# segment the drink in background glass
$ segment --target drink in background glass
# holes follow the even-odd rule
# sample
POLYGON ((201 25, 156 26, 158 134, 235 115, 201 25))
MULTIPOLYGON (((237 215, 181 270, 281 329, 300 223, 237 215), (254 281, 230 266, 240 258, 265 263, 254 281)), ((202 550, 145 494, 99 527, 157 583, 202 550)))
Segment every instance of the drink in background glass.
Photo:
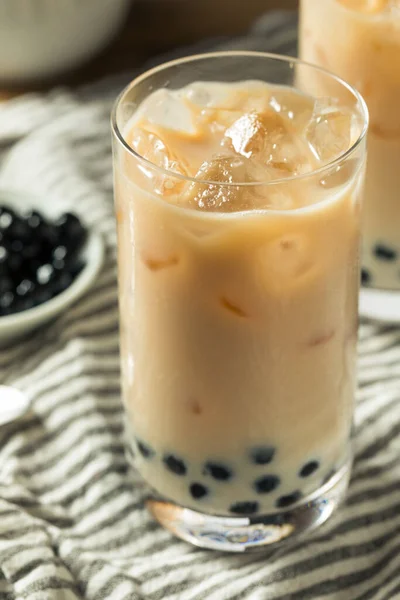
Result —
POLYGON ((365 157, 366 109, 361 97, 337 77, 295 60, 258 53, 219 53, 175 61, 140 76, 119 97, 113 115, 116 212, 117 216, 122 375, 128 451, 149 487, 148 507, 157 520, 180 537, 203 547, 243 552, 287 539, 325 522, 345 494, 351 466, 351 430, 355 381, 360 203, 365 157), (316 99, 295 88, 307 70, 316 70, 331 83, 331 98, 316 99), (337 100, 344 89, 348 93, 345 104, 337 100))
MULTIPOLYGON (((368 165, 366 177, 363 236, 361 313, 371 317, 391 321, 400 321, 400 73, 400 0, 301 0, 300 53, 302 59, 318 64, 336 73, 357 88, 367 101, 370 117, 370 124, 368 140, 368 165)), ((330 95, 330 88, 321 81, 317 93, 330 95)), ((315 81, 303 82, 307 91, 307 83, 315 85, 315 81)))

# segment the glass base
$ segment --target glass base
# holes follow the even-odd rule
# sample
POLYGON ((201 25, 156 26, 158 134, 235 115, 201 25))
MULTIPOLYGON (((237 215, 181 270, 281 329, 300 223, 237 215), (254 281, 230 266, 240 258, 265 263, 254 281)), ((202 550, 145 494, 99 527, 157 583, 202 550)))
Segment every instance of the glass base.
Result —
POLYGON ((247 552, 262 551, 266 546, 279 545, 306 533, 323 524, 331 515, 344 498, 347 490, 351 471, 351 458, 319 489, 296 505, 287 510, 250 518, 224 517, 205 514, 177 505, 171 502, 153 498, 148 500, 146 504, 149 511, 160 524, 176 536, 196 546, 220 551, 237 552, 247 552))
POLYGON ((359 310, 360 316, 366 318, 384 323, 393 324, 400 324, 400 290, 384 290, 362 287, 360 291, 360 295, 359 310))

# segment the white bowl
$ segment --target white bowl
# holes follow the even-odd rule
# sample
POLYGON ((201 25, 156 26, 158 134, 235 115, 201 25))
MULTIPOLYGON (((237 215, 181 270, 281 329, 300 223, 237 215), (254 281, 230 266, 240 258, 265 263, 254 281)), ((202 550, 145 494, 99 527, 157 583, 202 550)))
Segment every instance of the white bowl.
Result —
MULTIPOLYGON (((95 279, 102 265, 104 254, 104 247, 102 239, 96 232, 88 229, 88 239, 82 251, 82 257, 85 262, 84 268, 68 288, 53 298, 38 306, 15 314, 0 317, 0 345, 4 345, 16 338, 20 337, 44 324, 63 312, 89 289, 95 279)), ((48 198, 42 198, 27 194, 8 190, 0 190, 0 205, 8 206, 21 214, 31 209, 37 210, 50 219, 56 218, 72 208, 61 202, 50 202, 48 198)))
POLYGON ((72 68, 89 59, 114 37, 127 14, 131 0, 0 0, 0 82, 18 83, 36 79, 42 79, 72 68))

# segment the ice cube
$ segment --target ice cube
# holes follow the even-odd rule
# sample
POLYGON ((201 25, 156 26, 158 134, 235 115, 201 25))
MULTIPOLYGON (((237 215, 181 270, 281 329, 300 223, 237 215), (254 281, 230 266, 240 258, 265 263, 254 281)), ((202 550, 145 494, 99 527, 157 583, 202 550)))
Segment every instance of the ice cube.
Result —
POLYGON ((286 118, 299 131, 303 130, 305 126, 312 116, 314 104, 314 100, 310 97, 304 94, 294 92, 291 88, 290 90, 277 88, 275 89, 270 99, 269 104, 272 109, 286 118))
POLYGON ((240 205, 240 198, 242 191, 239 186, 231 185, 240 180, 243 170, 240 159, 237 163, 228 157, 221 157, 212 159, 203 163, 200 167, 195 177, 200 183, 194 183, 190 186, 187 197, 188 204, 197 208, 210 211, 228 211, 237 210, 236 206, 240 205), (201 181, 211 182, 204 184, 201 181))
POLYGON ((278 144, 287 131, 287 127, 282 117, 274 111, 266 113, 259 113, 255 112, 242 115, 233 125, 226 130, 225 137, 229 139, 235 151, 245 157, 264 155, 276 144, 278 144))
POLYGON ((318 99, 315 104, 313 114, 305 130, 305 134, 312 150, 317 158, 324 163, 334 159, 345 151, 350 147, 354 128, 353 114, 344 107, 339 107, 332 99, 318 99))
POLYGON ((195 82, 186 88, 183 88, 182 92, 190 102, 204 108, 209 108, 223 106, 225 100, 226 100, 230 90, 223 84, 214 82, 195 82))
POLYGON ((196 131, 191 110, 184 102, 180 95, 180 91, 173 91, 165 89, 160 89, 150 95, 146 101, 142 103, 135 116, 148 121, 158 126, 187 133, 195 133, 196 131))
POLYGON ((297 134, 293 126, 281 115, 276 111, 270 109, 263 113, 251 113, 243 115, 230 127, 226 130, 222 145, 230 147, 239 154, 247 158, 251 157, 261 163, 280 171, 279 175, 275 172, 275 178, 281 178, 309 171, 312 169, 312 157, 307 145, 301 136, 297 134))
POLYGON ((211 82, 196 82, 181 91, 183 99, 189 102, 189 106, 193 114, 193 119, 195 127, 200 131, 209 130, 214 134, 219 134, 222 136, 227 128, 231 126, 243 113, 249 103, 246 95, 245 97, 242 90, 232 90, 231 85, 223 83, 211 82))
POLYGON ((164 174, 150 167, 145 169, 147 177, 151 178, 153 182, 154 191, 159 194, 165 196, 169 196, 177 194, 182 191, 186 181, 174 177, 172 173, 186 176, 188 173, 184 158, 175 156, 172 151, 167 146, 160 136, 146 129, 146 125, 143 123, 133 128, 131 136, 131 144, 134 150, 141 156, 147 159, 154 165, 171 172, 171 175, 164 174))
POLYGON ((206 81, 196 82, 181 90, 181 94, 188 99, 190 103, 203 107, 239 109, 243 112, 257 111, 261 111, 266 109, 268 105, 268 99, 270 94, 268 85, 256 80, 247 80, 237 84, 206 81))
POLYGON ((241 113, 250 113, 252 112, 263 113, 268 110, 269 106, 270 90, 267 84, 262 83, 250 80, 240 84, 240 89, 232 97, 233 107, 241 111, 241 113))
POLYGON ((233 108, 225 107, 216 107, 210 106, 208 107, 204 107, 199 110, 193 110, 193 122, 200 136, 203 136, 209 134, 215 138, 222 138, 226 129, 232 125, 240 116, 241 112, 233 108))
POLYGON ((222 137, 227 129, 245 113, 265 111, 268 107, 268 102, 270 94, 266 85, 256 81, 248 81, 237 86, 233 84, 210 82, 197 82, 181 90, 182 99, 192 112, 194 126, 200 131, 206 130, 217 136, 222 137))
POLYGON ((264 208, 285 209, 294 206, 289 191, 282 190, 277 186, 269 186, 268 182, 282 178, 282 172, 271 165, 261 163, 251 157, 246 157, 232 154, 223 156, 218 156, 202 164, 196 176, 199 181, 191 185, 185 197, 185 202, 190 206, 201 210, 227 212, 266 209, 264 208), (243 183, 248 184, 254 183, 254 185, 238 185, 243 183))
POLYGON ((303 174, 311 171, 315 161, 304 140, 300 135, 293 134, 282 139, 280 143, 273 148, 268 156, 268 164, 281 172, 281 177, 303 174))
POLYGON ((195 121, 199 131, 206 131, 208 130, 215 139, 223 137, 227 128, 228 128, 241 116, 241 112, 235 109, 223 108, 203 108, 195 117, 195 121))

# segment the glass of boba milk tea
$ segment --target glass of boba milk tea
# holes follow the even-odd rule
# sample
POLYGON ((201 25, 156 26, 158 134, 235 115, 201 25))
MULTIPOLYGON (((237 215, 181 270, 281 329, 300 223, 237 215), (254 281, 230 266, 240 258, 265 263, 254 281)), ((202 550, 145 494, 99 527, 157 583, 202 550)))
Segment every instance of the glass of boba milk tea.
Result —
POLYGON ((202 547, 241 552, 283 542, 324 523, 345 495, 351 466, 351 432, 354 394, 359 263, 360 198, 364 172, 367 111, 361 96, 335 75, 296 60, 267 54, 230 52, 196 56, 165 64, 136 78, 120 96, 113 112, 115 187, 117 221, 122 372, 127 451, 148 486, 147 506, 154 517, 177 536, 202 547), (318 72, 320 80, 329 82, 330 97, 306 95, 297 85, 309 71, 318 72))
MULTIPOLYGON (((343 77, 359 90, 367 102, 370 115, 370 125, 368 139, 368 165, 366 179, 363 231, 362 284, 360 311, 364 316, 391 322, 400 322, 400 87, 400 0, 301 0, 301 36, 300 51, 302 59, 321 65, 343 77)), ((329 86, 324 83, 318 91, 322 94, 330 94, 329 86)))

